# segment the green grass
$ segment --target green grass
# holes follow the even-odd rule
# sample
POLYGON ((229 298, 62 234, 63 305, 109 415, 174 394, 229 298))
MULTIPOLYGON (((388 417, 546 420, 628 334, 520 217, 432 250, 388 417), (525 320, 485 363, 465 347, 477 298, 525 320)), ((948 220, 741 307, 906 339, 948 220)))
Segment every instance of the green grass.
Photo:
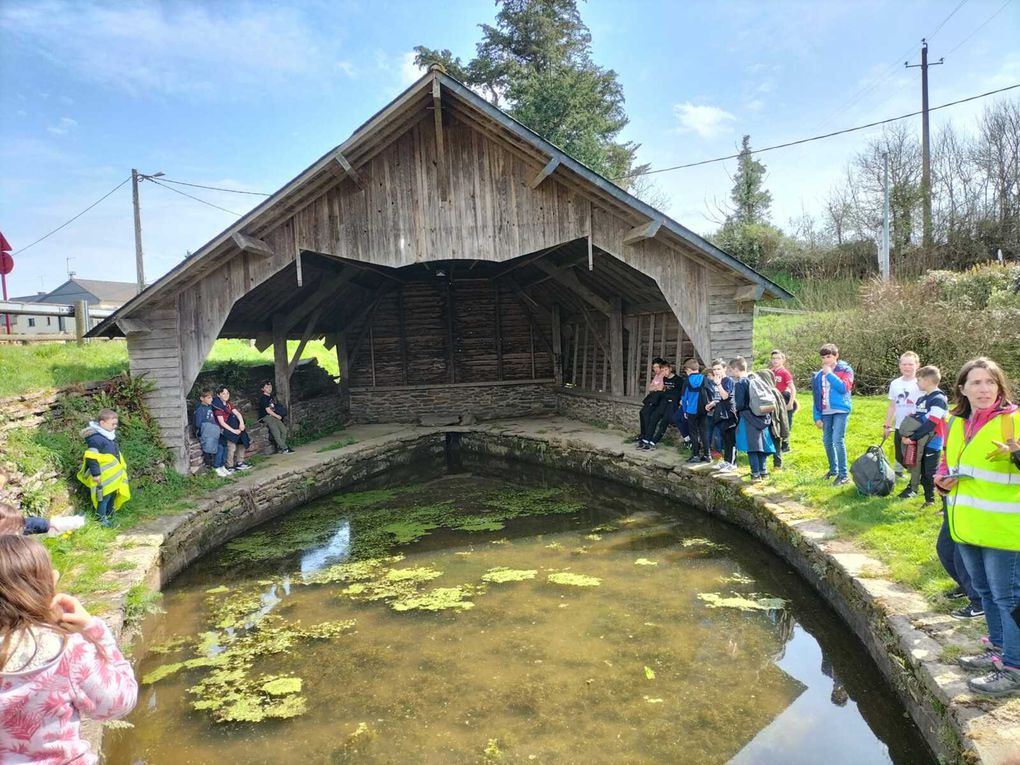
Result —
MULTIPOLYGON (((828 468, 819 430, 811 420, 810 397, 801 397, 802 408, 795 416, 791 439, 791 452, 785 455, 783 469, 773 473, 768 482, 769 490, 807 506, 835 525, 841 538, 855 541, 888 566, 891 578, 925 594, 940 608, 948 608, 948 603, 938 594, 952 585, 939 563, 935 553, 935 543, 941 523, 940 507, 921 509, 921 498, 906 500, 860 496, 852 484, 838 489, 820 478, 828 468)), ((851 463, 871 445, 879 443, 887 400, 881 396, 855 396, 847 432, 848 459, 851 463)), ((892 444, 887 441, 887 453, 891 456, 892 444)), ((894 491, 899 491, 905 484, 900 482, 894 491)))
POLYGON ((331 443, 323 447, 316 450, 316 453, 323 453, 343 448, 358 442, 356 438, 351 437, 347 437, 331 443))
MULTIPOLYGON (((0 345, 0 397, 21 394, 27 391, 108 379, 128 370, 128 357, 126 343, 120 340, 108 341, 95 341, 83 347, 73 343, 39 343, 28 345, 0 345)), ((206 368, 227 361, 232 361, 247 365, 271 364, 274 360, 272 347, 260 353, 245 340, 218 340, 206 360, 206 368)), ((303 358, 316 358, 319 364, 333 376, 338 376, 338 363, 335 351, 325 349, 322 341, 313 341, 306 345, 303 358)), ((287 347, 292 355, 296 350, 298 341, 290 341, 287 347)))
POLYGON ((793 301, 772 300, 764 302, 763 305, 817 311, 845 310, 860 306, 860 288, 866 283, 862 280, 845 278, 839 279, 834 278, 802 279, 783 273, 768 273, 768 277, 794 295, 793 301))

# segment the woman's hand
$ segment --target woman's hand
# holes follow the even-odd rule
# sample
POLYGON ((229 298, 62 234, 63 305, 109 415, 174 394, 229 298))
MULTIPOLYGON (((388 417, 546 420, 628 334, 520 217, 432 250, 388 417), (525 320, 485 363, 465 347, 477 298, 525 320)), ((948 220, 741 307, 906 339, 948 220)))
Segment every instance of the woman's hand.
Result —
POLYGON ((986 456, 990 459, 995 458, 1008 457, 1020 451, 1020 443, 1014 438, 1010 438, 1005 443, 993 440, 996 449, 986 456))
POLYGON ((823 421, 821 420, 817 420, 816 419, 815 424, 818 429, 823 429, 823 421))
POLYGON ((941 493, 947 493, 951 491, 959 481, 958 477, 945 475, 947 476, 936 476, 934 479, 934 483, 941 493))
POLYGON ((58 593, 51 604, 59 622, 81 629, 85 627, 92 618, 77 598, 65 593, 58 593))

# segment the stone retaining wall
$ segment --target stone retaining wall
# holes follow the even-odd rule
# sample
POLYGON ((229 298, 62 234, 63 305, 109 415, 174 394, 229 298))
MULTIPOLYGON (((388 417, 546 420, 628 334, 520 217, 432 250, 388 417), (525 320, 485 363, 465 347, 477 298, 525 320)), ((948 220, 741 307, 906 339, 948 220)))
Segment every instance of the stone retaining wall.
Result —
POLYGON ((512 417, 523 417, 554 413, 556 409, 555 382, 551 379, 536 381, 505 381, 481 385, 463 384, 404 386, 350 389, 350 411, 352 419, 357 422, 416 422, 422 414, 458 417, 472 414, 478 421, 512 417))
POLYGON ((560 415, 599 426, 619 429, 625 432, 636 432, 640 430, 639 417, 642 402, 609 394, 576 391, 568 388, 556 390, 556 410, 560 415))

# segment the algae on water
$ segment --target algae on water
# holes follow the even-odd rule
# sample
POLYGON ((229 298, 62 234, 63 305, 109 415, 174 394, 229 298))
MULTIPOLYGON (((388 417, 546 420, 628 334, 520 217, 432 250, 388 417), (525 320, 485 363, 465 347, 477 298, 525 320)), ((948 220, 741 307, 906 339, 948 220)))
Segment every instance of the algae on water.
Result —
POLYGON ((592 587, 601 585, 601 579, 595 577, 567 572, 555 572, 547 575, 547 581, 557 584, 579 587, 592 587))
POLYGON ((699 593, 697 597, 704 602, 711 608, 734 608, 739 610, 750 611, 758 610, 765 611, 780 609, 785 606, 786 601, 780 598, 764 597, 752 599, 753 593, 750 598, 734 593, 727 597, 717 593, 699 593))
POLYGON ((483 581, 491 583, 501 583, 514 582, 534 579, 537 574, 537 570, 519 570, 502 567, 496 567, 488 570, 488 572, 481 577, 483 581))

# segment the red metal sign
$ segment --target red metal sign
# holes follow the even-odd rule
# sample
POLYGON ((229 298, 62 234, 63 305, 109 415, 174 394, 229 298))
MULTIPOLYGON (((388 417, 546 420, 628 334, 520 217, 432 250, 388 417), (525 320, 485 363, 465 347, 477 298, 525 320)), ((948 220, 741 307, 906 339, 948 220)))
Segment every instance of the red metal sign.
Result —
POLYGON ((0 274, 5 275, 10 274, 14 267, 14 260, 9 252, 4 251, 0 253, 0 274))

